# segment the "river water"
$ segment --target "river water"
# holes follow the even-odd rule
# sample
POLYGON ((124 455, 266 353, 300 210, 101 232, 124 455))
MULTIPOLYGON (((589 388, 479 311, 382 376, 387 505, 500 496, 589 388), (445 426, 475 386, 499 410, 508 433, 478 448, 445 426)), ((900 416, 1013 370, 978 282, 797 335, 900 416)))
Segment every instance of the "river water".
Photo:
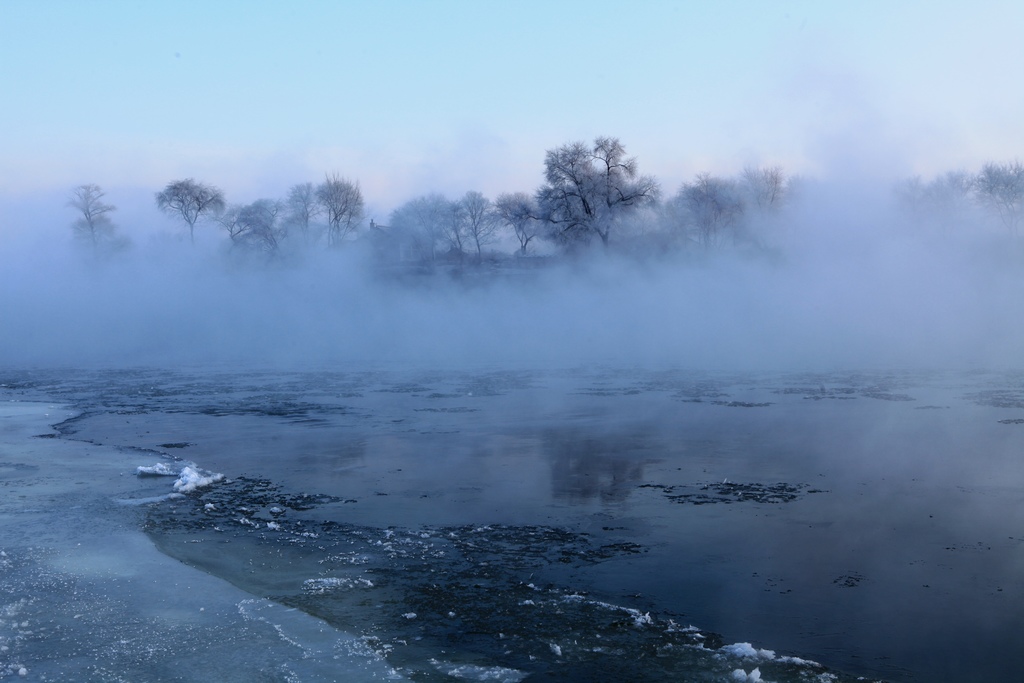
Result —
POLYGON ((144 368, 82 371, 7 370, 0 372, 2 580, 0 673, 34 680, 157 681, 501 680, 800 681, 1014 681, 1024 669, 1024 466, 1024 374, 978 372, 868 372, 730 375, 628 368, 274 372, 144 368), (169 476, 140 476, 137 469, 160 466, 169 476))

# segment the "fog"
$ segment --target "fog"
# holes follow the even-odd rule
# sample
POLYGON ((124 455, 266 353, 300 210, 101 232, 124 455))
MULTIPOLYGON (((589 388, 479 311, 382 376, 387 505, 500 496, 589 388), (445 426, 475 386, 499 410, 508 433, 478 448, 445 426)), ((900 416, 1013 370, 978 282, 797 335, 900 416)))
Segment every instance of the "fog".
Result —
MULTIPOLYGON (((772 680, 807 680, 804 658, 851 671, 849 677, 1003 680, 1019 669, 1018 518, 1010 512, 1019 493, 1020 356, 1024 332, 1024 249, 1003 221, 971 203, 934 217, 935 204, 914 211, 890 181, 801 179, 776 211, 754 211, 727 238, 707 240, 690 224, 666 231, 674 208, 664 196, 612 225, 611 239, 537 239, 523 257, 510 234, 490 245, 486 257, 384 255, 367 220, 334 246, 290 232, 272 252, 232 238, 216 221, 198 222, 194 245, 184 224, 157 212, 151 189, 110 190, 119 239, 98 245, 77 238, 63 192, 6 203, 0 216, 0 366, 8 371, 7 396, 76 406, 59 435, 10 458, 11 485, 50 498, 60 483, 92 505, 58 506, 32 524, 7 514, 22 540, 46 547, 44 528, 60 529, 69 559, 96 537, 94 516, 134 529, 110 512, 110 498, 145 503, 148 536, 164 554, 250 592, 306 611, 343 632, 394 643, 395 663, 428 671, 439 658, 543 671, 549 659, 582 680, 596 661, 607 679, 635 679, 638 666, 654 666, 667 681, 692 672, 744 673, 754 662, 724 659, 726 643, 777 649, 796 673, 765 670, 772 680), (168 501, 170 483, 123 475, 158 458, 228 478, 195 496, 168 501), (591 610, 577 615, 560 597, 556 609, 534 610, 547 595, 590 595, 615 613, 616 650, 591 610), (632 649, 689 622, 717 633, 711 647, 632 649), (567 634, 585 655, 565 661, 546 633, 567 634), (460 535, 505 554, 463 555, 451 546, 460 535), (105 448, 119 475, 85 474, 105 448), (575 539, 593 539, 595 552, 567 565, 575 539), (363 580, 358 592, 307 590, 342 580, 363 580), (622 629, 622 608, 656 621, 622 629), (514 662, 508 653, 539 638, 539 649, 514 662), (382 550, 395 534, 412 555, 382 550), (438 604, 421 601, 426 586, 444 597, 438 604)), ((31 668, 79 666, 62 644, 41 638, 14 653, 31 668)), ((89 607, 63 612, 42 601, 44 619, 65 618, 76 652, 94 633, 76 621, 89 607)), ((8 593, 57 597, 26 563, 8 593)), ((281 671, 306 654, 262 649, 281 671)), ((165 632, 133 618, 145 643, 165 632)), ((124 542, 117 542, 108 562, 122 566, 124 542)), ((21 631, 42 633, 34 611, 21 631)), ((353 659, 325 645, 334 665, 353 659)))
POLYGON ((1019 244, 994 223, 981 220, 969 230, 947 235, 911 222, 893 206, 891 189, 867 183, 809 183, 786 210, 761 226, 759 247, 708 250, 691 247, 640 255, 602 246, 520 262, 510 257, 497 267, 382 267, 357 239, 336 249, 310 248, 273 261, 239 255, 216 224, 199 224, 194 247, 176 224, 141 202, 120 207, 115 221, 132 243, 124 251, 98 256, 71 239, 72 214, 60 194, 6 205, 0 286, 0 356, 5 364, 39 366, 215 364, 229 363, 284 368, 335 365, 438 366, 619 364, 719 370, 774 370, 915 367, 1000 367, 1020 365, 1017 352, 1024 337, 1024 263, 1019 244))

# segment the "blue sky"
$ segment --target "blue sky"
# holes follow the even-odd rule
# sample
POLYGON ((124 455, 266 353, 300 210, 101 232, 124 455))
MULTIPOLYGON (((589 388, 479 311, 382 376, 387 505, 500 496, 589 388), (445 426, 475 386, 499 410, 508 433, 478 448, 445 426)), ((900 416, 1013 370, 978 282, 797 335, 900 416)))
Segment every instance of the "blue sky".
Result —
POLYGON ((159 188, 173 178, 191 176, 222 186, 232 202, 284 194, 289 186, 335 172, 360 181, 369 206, 382 212, 420 193, 532 191, 541 180, 543 151, 568 141, 615 135, 670 192, 699 171, 734 173, 747 164, 780 163, 792 172, 822 177, 864 173, 887 177, 932 173, 1024 156, 1023 2, 559 2, 186 2, 79 2, 0 0, 0 199, 66 189, 87 181, 108 188, 159 188))

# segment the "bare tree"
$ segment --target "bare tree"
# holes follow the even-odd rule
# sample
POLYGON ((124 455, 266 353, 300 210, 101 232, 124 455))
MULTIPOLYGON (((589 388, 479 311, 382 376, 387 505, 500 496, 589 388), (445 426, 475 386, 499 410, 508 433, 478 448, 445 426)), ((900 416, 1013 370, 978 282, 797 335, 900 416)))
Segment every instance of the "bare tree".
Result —
POLYGON ((525 255, 530 241, 538 234, 540 226, 539 215, 539 210, 530 196, 522 192, 500 194, 494 203, 494 211, 499 222, 511 227, 520 244, 520 254, 525 255))
POLYGON ((311 242, 310 229, 312 222, 322 214, 322 207, 318 202, 316 189, 311 182, 294 185, 290 190, 286 202, 288 214, 287 220, 290 224, 298 227, 302 235, 304 243, 308 244, 311 242))
POLYGON ((476 249, 476 257, 478 261, 482 259, 482 247, 494 241, 498 225, 492 202, 479 192, 475 191, 468 191, 460 201, 462 209, 466 235, 473 243, 476 249))
POLYGON ((245 228, 244 224, 239 221, 242 205, 231 205, 218 215, 215 220, 219 224, 227 231, 229 237, 233 244, 237 244, 240 240, 245 228))
POLYGON ((735 227, 743 212, 743 204, 736 182, 701 172, 692 183, 685 183, 678 192, 674 200, 680 207, 688 225, 695 232, 698 243, 709 248, 719 244, 726 230, 735 227))
POLYGON ((335 174, 327 177, 316 189, 316 198, 328 220, 328 246, 337 246, 352 232, 357 228, 363 217, 364 201, 358 184, 335 174))
POLYGON ((766 211, 778 208, 784 200, 786 189, 786 178, 781 166, 772 166, 770 167, 746 167, 741 174, 741 180, 744 186, 745 193, 750 199, 752 204, 762 211, 766 211))
POLYGON ((67 204, 81 213, 80 217, 75 220, 72 226, 76 236, 89 242, 96 249, 102 241, 113 238, 114 226, 107 214, 116 210, 116 206, 102 202, 105 194, 97 184, 86 184, 75 187, 67 204))
POLYGON ((925 188, 925 196, 931 210, 935 216, 935 221, 944 233, 952 227, 961 227, 969 221, 974 210, 971 201, 975 186, 975 179, 973 175, 965 171, 960 170, 948 172, 937 178, 925 188))
POLYGON ((261 199, 245 206, 232 206, 216 219, 227 231, 234 245, 274 254, 280 252, 280 242, 286 234, 280 218, 282 211, 282 203, 268 199, 261 199))
POLYGON ((429 210, 422 215, 429 220, 435 221, 437 234, 449 245, 449 255, 456 258, 461 262, 469 246, 475 248, 477 261, 481 259, 483 246, 492 242, 497 227, 492 210, 491 202, 478 192, 470 190, 461 199, 449 201, 439 195, 427 197, 429 210))
POLYGON ((972 198, 976 181, 973 175, 964 171, 950 171, 925 184, 919 176, 908 179, 897 186, 896 193, 899 206, 916 222, 938 227, 941 232, 963 225, 969 221, 972 210, 972 198))
POLYGON ((465 242, 467 238, 467 219, 466 210, 461 201, 451 201, 445 200, 443 208, 439 213, 440 219, 438 224, 439 234, 449 245, 448 255, 455 258, 461 263, 465 254, 465 242))
POLYGON ((419 253, 422 260, 429 261, 435 260, 438 243, 444 239, 442 226, 450 217, 450 202, 442 195, 435 193, 410 200, 393 211, 389 220, 391 228, 399 238, 412 244, 419 253))
POLYGON ((968 172, 961 170, 947 172, 939 177, 929 185, 927 192, 944 201, 952 200, 958 202, 969 198, 975 187, 975 178, 968 172))
POLYGON ((974 186, 977 199, 984 206, 995 212, 1013 236, 1017 235, 1024 208, 1024 165, 1019 161, 1001 164, 986 163, 975 179, 974 186))
POLYGON ((925 207, 925 186, 920 175, 916 175, 898 182, 894 188, 895 197, 899 208, 915 219, 921 218, 925 207))
POLYGON ((188 224, 190 235, 190 240, 194 245, 194 226, 200 218, 211 215, 216 216, 225 210, 224 193, 216 187, 197 182, 192 179, 186 179, 170 182, 165 189, 156 195, 156 201, 158 208, 169 215, 182 218, 188 224))
POLYGON ((547 152, 545 160, 545 184, 537 191, 537 201, 545 218, 555 226, 554 238, 564 243, 589 239, 596 234, 607 247, 614 226, 633 209, 655 201, 659 193, 658 184, 652 177, 638 175, 636 159, 626 157, 624 148, 616 138, 598 137, 592 147, 580 142, 571 143, 547 152))

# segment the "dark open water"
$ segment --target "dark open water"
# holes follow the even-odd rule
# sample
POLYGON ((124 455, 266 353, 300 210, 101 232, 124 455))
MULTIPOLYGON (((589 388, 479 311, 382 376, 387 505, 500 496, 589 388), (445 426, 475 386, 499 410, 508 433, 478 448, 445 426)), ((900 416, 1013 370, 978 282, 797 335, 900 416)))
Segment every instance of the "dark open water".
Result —
MULTIPOLYGON (((76 413, 57 427, 61 441, 120 449, 123 499, 161 498, 150 504, 117 506, 164 553, 250 594, 322 619, 384 664, 365 679, 393 676, 417 680, 756 680, 785 681, 883 679, 894 681, 1010 681, 1024 668, 1024 375, 1000 373, 853 373, 734 376, 623 369, 546 371, 385 371, 286 373, 139 370, 80 372, 8 371, 0 374, 0 399, 57 401, 76 413), (178 471, 187 462, 227 478, 182 497, 163 499, 175 478, 135 478, 132 468, 163 462, 178 471)), ((6 657, 46 659, 46 642, 10 638, 6 657)), ((332 680, 331 675, 294 665, 274 680, 332 680)), ((117 674, 81 664, 92 680, 123 680, 117 674)), ((27 554, 24 539, 6 543, 9 557, 27 554)), ((5 456, 15 482, 19 466, 47 468, 5 456)))

